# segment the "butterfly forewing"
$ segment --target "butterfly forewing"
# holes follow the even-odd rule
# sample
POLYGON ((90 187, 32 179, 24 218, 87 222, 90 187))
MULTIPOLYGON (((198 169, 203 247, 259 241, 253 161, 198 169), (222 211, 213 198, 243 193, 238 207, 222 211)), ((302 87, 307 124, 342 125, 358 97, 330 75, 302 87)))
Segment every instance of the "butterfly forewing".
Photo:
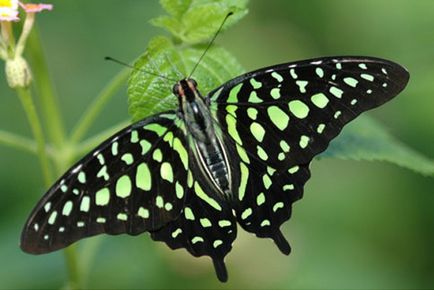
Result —
POLYGON ((315 155, 325 150, 332 139, 339 134, 344 125, 365 111, 377 107, 397 95, 405 86, 409 77, 408 72, 397 64, 376 58, 356 57, 329 57, 273 66, 249 73, 230 81, 209 94, 215 119, 224 133, 231 137, 238 149, 243 165, 244 172, 245 192, 239 200, 237 211, 238 220, 244 229, 263 237, 280 238, 279 226, 290 217, 290 204, 302 196, 303 186, 309 177, 308 165, 315 155))
POLYGON ((148 118, 122 130, 99 146, 70 169, 49 190, 36 207, 27 222, 22 235, 21 246, 25 251, 33 253, 45 253, 64 247, 82 238, 102 233, 113 234, 127 233, 135 235, 145 231, 158 229, 179 216, 183 208, 187 181, 188 157, 185 135, 181 128, 182 122, 177 119, 175 112, 168 112, 148 118))

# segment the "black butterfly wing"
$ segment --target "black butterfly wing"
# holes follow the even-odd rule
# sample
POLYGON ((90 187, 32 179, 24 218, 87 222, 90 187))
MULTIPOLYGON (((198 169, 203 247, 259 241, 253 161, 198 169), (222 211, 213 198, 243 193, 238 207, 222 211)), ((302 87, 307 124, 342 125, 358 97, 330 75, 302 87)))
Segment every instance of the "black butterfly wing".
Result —
POLYGON ((368 57, 328 57, 278 65, 248 73, 226 83, 209 94, 215 119, 224 133, 231 137, 237 148, 241 161, 241 180, 245 190, 241 190, 236 205, 237 219, 243 228, 261 237, 272 237, 284 253, 289 253, 289 245, 284 241, 279 229, 280 225, 290 217, 292 203, 302 196, 303 186, 310 176, 308 166, 314 156, 326 149, 330 141, 339 134, 344 125, 365 111, 377 107, 391 99, 404 89, 409 79, 409 74, 404 68, 390 61, 368 57))
POLYGON ((184 206, 185 194, 187 190, 188 158, 187 143, 184 132, 179 128, 182 124, 175 112, 171 111, 147 118, 120 131, 103 143, 77 163, 69 170, 52 186, 35 207, 24 227, 21 239, 21 247, 24 251, 35 254, 40 254, 63 248, 80 239, 102 233, 115 234, 125 233, 133 235, 152 230, 157 230, 180 215, 184 206))
POLYGON ((180 217, 159 230, 151 233, 151 237, 157 241, 164 241, 171 249, 186 248, 195 257, 206 255, 212 258, 216 273, 220 281, 227 281, 227 271, 224 262, 225 256, 229 253, 232 248, 232 244, 236 237, 236 220, 228 204, 214 199, 211 203, 202 201, 196 194, 207 194, 210 199, 209 193, 211 189, 206 186, 201 186, 199 181, 194 181, 194 185, 188 189, 187 197, 185 207, 180 217))

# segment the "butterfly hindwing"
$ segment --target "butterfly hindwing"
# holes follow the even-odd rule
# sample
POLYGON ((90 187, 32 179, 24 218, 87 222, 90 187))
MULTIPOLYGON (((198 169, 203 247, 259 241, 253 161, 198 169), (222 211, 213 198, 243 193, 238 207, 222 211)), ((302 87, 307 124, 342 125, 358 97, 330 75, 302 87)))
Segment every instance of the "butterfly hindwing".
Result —
POLYGON ((278 65, 245 74, 226 83, 209 94, 211 106, 216 122, 224 133, 228 135, 236 145, 244 167, 245 192, 236 209, 238 220, 244 229, 263 237, 280 238, 279 226, 290 217, 290 204, 302 196, 303 186, 310 175, 308 166, 314 156, 326 149, 330 141, 339 134, 344 125, 365 111, 377 107, 397 95, 405 86, 409 77, 408 72, 397 64, 376 58, 356 57, 331 57, 278 65), (276 210, 283 202, 284 210, 276 210))
POLYGON ((174 112, 167 112, 147 118, 126 128, 114 135, 77 163, 54 184, 34 209, 27 222, 22 235, 21 246, 28 253, 47 253, 66 246, 82 238, 102 233, 113 234, 127 233, 135 235, 145 231, 158 229, 179 216, 184 206, 185 192, 187 188, 188 156, 184 132, 179 127, 180 121, 174 112))
MULTIPOLYGON (((215 188, 196 162, 191 162, 188 178, 188 187, 186 195, 185 207, 182 213, 178 219, 171 222, 161 229, 150 234, 154 240, 163 241, 172 249, 185 248, 194 256, 201 256, 206 255, 212 258, 216 273, 220 281, 227 281, 227 273, 224 261, 225 256, 229 253, 232 248, 232 244, 236 237, 237 231, 237 223, 231 207, 226 198, 215 188)), ((239 169, 234 162, 235 166, 231 169, 232 183, 237 190, 239 186, 239 169)), ((237 156, 234 152, 234 144, 226 142, 225 150, 230 160, 238 160, 237 156)), ((193 144, 193 140, 190 140, 190 156, 191 160, 196 160, 194 153, 193 144)))

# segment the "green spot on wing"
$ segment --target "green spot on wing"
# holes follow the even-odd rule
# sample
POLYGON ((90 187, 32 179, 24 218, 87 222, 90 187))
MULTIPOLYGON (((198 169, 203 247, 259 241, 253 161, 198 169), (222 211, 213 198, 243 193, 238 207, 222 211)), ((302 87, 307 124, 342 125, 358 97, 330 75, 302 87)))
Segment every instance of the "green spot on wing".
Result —
POLYGON ((297 80, 296 83, 299 87, 300 92, 302 93, 306 93, 306 86, 308 85, 308 81, 302 80, 297 80))
POLYGON ((175 187, 175 189, 176 195, 178 199, 182 199, 184 195, 184 188, 178 183, 180 182, 176 182, 175 187))
POLYGON ((168 181, 172 183, 173 181, 173 170, 171 164, 167 162, 163 162, 161 166, 160 171, 161 178, 168 181))
POLYGON ((192 208, 186 207, 184 210, 184 215, 187 220, 193 220, 191 221, 195 220, 195 217, 191 209, 192 208))
POLYGON ((85 172, 81 171, 80 173, 79 171, 78 178, 79 182, 83 184, 86 183, 86 176, 85 172))
POLYGON ((126 153, 122 155, 121 159, 128 165, 134 164, 132 163, 134 162, 133 155, 131 153, 126 153))
POLYGON ((289 118, 287 114, 281 109, 277 106, 270 106, 267 108, 267 112, 270 119, 275 126, 282 131, 287 128, 287 127, 289 123, 289 118))
POLYGON ((151 147, 151 145, 148 141, 143 139, 143 140, 140 141, 140 145, 142 149, 142 150, 141 154, 144 155, 148 152, 151 147))
POLYGON ((97 191, 95 195, 95 199, 96 205, 100 206, 104 206, 108 204, 110 199, 110 192, 108 188, 103 188, 98 191, 97 191))
POLYGON ((279 209, 284 207, 284 203, 282 202, 277 202, 273 207, 273 212, 275 212, 279 209))
POLYGON ((196 181, 194 187, 196 195, 215 209, 221 211, 222 209, 218 202, 206 194, 197 182, 196 181))
POLYGON ((307 105, 301 101, 299 100, 294 100, 289 102, 289 109, 291 113, 295 116, 300 119, 302 119, 306 118, 309 112, 309 109, 307 105))
POLYGON ((344 77, 344 82, 350 86, 352 87, 356 87, 358 83, 359 82, 355 79, 351 77, 346 77, 345 79, 344 77))
POLYGON ((220 220, 218 223, 220 227, 226 227, 231 225, 231 222, 228 220, 220 220))
POLYGON ((123 213, 119 213, 117 216, 118 221, 119 220, 126 221, 128 220, 128 218, 127 214, 123 213))
POLYGON ((242 87, 243 83, 241 83, 231 89, 229 93, 229 96, 227 102, 231 102, 236 103, 238 102, 238 94, 242 87))
POLYGON ((238 198, 241 202, 242 201, 245 195, 249 173, 249 171, 247 167, 244 163, 240 163, 240 169, 241 177, 239 189, 238 194, 238 198))
POLYGON ((200 220, 201 226, 207 228, 205 227, 210 227, 212 226, 211 221, 207 218, 201 218, 200 220))
POLYGON ((173 239, 174 238, 175 239, 178 235, 182 233, 182 229, 180 228, 178 228, 174 231, 173 231, 171 235, 173 239))
POLYGON ((222 240, 215 240, 213 243, 213 247, 216 248, 224 243, 223 242, 222 240))
POLYGON ((274 98, 272 99, 276 99, 276 100, 280 98, 281 96, 280 92, 280 88, 274 88, 270 91, 270 95, 274 98))
POLYGON ((151 190, 152 180, 148 165, 145 163, 141 163, 137 168, 135 183, 136 181, 136 187, 137 187, 146 191, 147 191, 151 190))
POLYGON ((325 94, 321 93, 317 93, 311 97, 311 99, 314 105, 315 105, 319 108, 325 108, 329 101, 329 100, 325 94))
POLYGON ((132 186, 130 178, 128 175, 122 175, 118 180, 116 184, 116 194, 118 197, 125 198, 129 196, 131 194, 132 186))
POLYGON ((250 107, 247 109, 247 113, 250 119, 251 118, 252 120, 256 120, 258 114, 258 110, 256 108, 250 107))
POLYGON ((257 149, 257 153, 260 158, 261 159, 265 161, 269 160, 268 159, 268 155, 264 149, 260 146, 258 144, 257 149))
POLYGON ((149 131, 155 132, 159 137, 163 136, 164 134, 167 130, 167 128, 157 123, 150 123, 152 124, 145 125, 144 128, 145 129, 149 131))
POLYGON ((252 91, 249 96, 248 102, 253 103, 261 103, 264 101, 262 100, 258 97, 258 96, 256 91, 252 91))
POLYGON ((156 198, 156 206, 159 208, 163 208, 164 206, 164 201, 162 197, 163 196, 158 195, 156 198))
POLYGON ((187 171, 188 165, 188 153, 186 149, 182 143, 180 139, 175 137, 173 140, 172 148, 178 153, 182 163, 183 163, 184 169, 186 169, 187 171))
POLYGON ((138 132, 135 130, 134 129, 131 133, 131 140, 130 138, 131 143, 135 143, 139 142, 138 132))
POLYGON ((163 158, 163 156, 161 150, 158 148, 154 150, 153 155, 153 159, 156 161, 161 162, 163 158))
POLYGON ((69 216, 72 210, 73 206, 73 202, 69 200, 69 201, 66 202, 63 207, 62 211, 62 215, 67 216, 69 216))
POLYGON ((245 209, 241 215, 241 218, 244 220, 248 218, 252 213, 252 209, 251 208, 247 208, 246 211, 245 209))
POLYGON ((149 218, 149 210, 146 209, 142 207, 140 207, 137 214, 139 215, 137 216, 139 216, 146 219, 147 218, 149 218))
POLYGON ((369 74, 361 74, 361 76, 362 78, 367 80, 370 81, 374 81, 374 76, 373 76, 369 74))
POLYGON ((242 146, 242 142, 240 137, 236 128, 236 120, 232 115, 228 114, 226 116, 227 129, 229 134, 235 141, 237 143, 242 146))
POLYGON ((264 193, 260 193, 257 197, 256 201, 258 206, 262 205, 265 201, 265 197, 264 193))
POLYGON ((270 178, 267 174, 264 174, 263 177, 263 181, 265 189, 269 189, 272 184, 272 182, 270 178))
POLYGON ((330 91, 330 93, 334 95, 337 98, 342 98, 343 91, 340 89, 336 87, 332 86, 329 91, 330 91))
POLYGON ((307 147, 310 140, 310 138, 308 136, 302 135, 299 142, 299 146, 303 149, 307 147))
POLYGON ((49 217, 48 222, 48 223, 52 225, 54 224, 57 217, 57 211, 53 211, 49 217))
POLYGON ((204 239, 203 238, 199 236, 195 236, 195 238, 194 236, 192 240, 191 240, 193 244, 195 244, 199 242, 204 242, 204 239))
POLYGON ((278 73, 276 72, 272 72, 271 76, 277 80, 278 82, 282 82, 283 81, 283 77, 278 73))
POLYGON ((265 129, 259 123, 255 122, 253 122, 250 126, 250 130, 253 136, 260 142, 262 142, 265 134, 265 129))
POLYGON ((262 83, 257 81, 253 78, 251 78, 250 81, 250 83, 254 89, 258 89, 262 87, 262 83))
POLYGON ((241 146, 237 144, 236 143, 236 148, 239 155, 241 159, 244 163, 249 164, 250 162, 249 158, 244 148, 241 146))
POLYGON ((88 196, 83 196, 80 204, 80 211, 84 212, 88 212, 90 208, 90 197, 88 196))

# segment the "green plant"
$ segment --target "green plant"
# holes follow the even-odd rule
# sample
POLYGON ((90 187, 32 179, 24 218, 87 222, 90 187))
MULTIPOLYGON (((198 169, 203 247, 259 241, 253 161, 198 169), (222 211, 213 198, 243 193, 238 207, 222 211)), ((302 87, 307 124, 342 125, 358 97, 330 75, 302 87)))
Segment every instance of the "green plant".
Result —
MULTIPOLYGON (((29 55, 33 63, 34 85, 38 93, 44 122, 40 122, 38 115, 32 103, 35 99, 27 88, 16 88, 34 131, 35 141, 7 132, 0 132, 0 139, 3 143, 37 154, 40 158, 47 186, 53 182, 53 176, 58 176, 76 159, 119 128, 125 126, 126 121, 88 140, 81 140, 103 107, 113 94, 127 78, 129 70, 125 69, 111 82, 90 107, 69 136, 65 133, 54 93, 48 78, 47 69, 41 53, 38 36, 34 33, 29 40, 29 55), (47 135, 47 143, 43 135, 44 131, 47 135)), ((170 62, 185 75, 189 73, 203 50, 203 45, 212 35, 221 18, 227 12, 222 7, 232 7, 237 1, 162 1, 163 6, 172 15, 155 19, 153 23, 166 28, 172 34, 172 38, 158 37, 151 41, 145 55, 141 57, 135 65, 139 68, 154 70, 156 66, 163 74, 167 74, 174 78, 178 78, 170 62), (203 11, 216 11, 208 15, 203 16, 203 11), (202 24, 215 23, 208 26, 202 24)), ((353 127, 348 128, 343 134, 323 156, 339 158, 374 160, 386 160, 431 176, 434 172, 433 163, 398 142, 375 122, 368 118, 356 122, 353 127)), ((173 85, 134 70, 130 80, 129 90, 130 110, 133 120, 137 120, 151 113, 176 106, 176 101, 168 89, 173 85)), ((202 91, 206 92, 227 80, 243 72, 241 65, 223 48, 215 46, 199 66, 196 77, 202 91)), ((85 267, 76 265, 76 255, 72 247, 66 254, 70 263, 71 285, 79 285, 78 270, 85 267)), ((242 16, 245 12, 243 3, 238 15, 242 16)))

